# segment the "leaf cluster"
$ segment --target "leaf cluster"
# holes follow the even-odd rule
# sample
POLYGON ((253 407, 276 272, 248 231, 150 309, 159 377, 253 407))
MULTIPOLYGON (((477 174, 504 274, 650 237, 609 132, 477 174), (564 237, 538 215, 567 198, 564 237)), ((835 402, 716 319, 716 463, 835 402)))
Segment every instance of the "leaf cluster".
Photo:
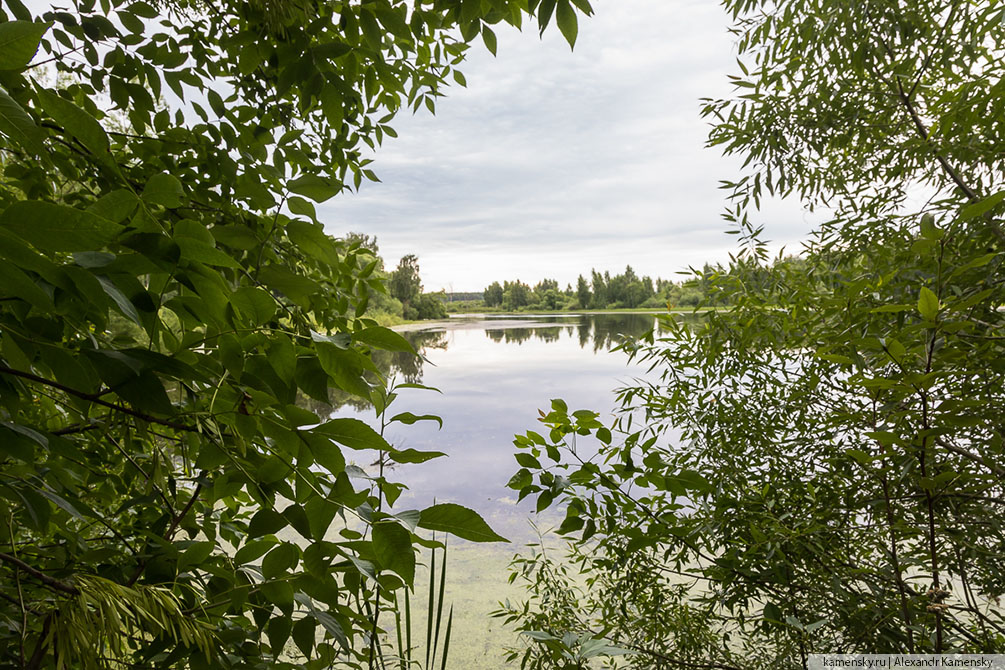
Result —
MULTIPOLYGON (((478 36, 495 51, 494 24, 516 24, 535 11, 542 31, 557 3, 508 0, 222 2, 87 0, 36 15, 18 0, 10 0, 0 13, 0 566, 0 666, 142 667, 322 667, 370 663, 382 608, 412 582, 421 528, 481 541, 501 541, 475 512, 451 503, 391 514, 402 487, 382 476, 387 461, 420 462, 441 454, 397 450, 367 423, 329 418, 325 408, 334 391, 373 405, 382 425, 429 418, 385 413, 396 395, 373 360, 375 352, 415 355, 409 342, 366 316, 371 296, 386 293, 379 259, 362 238, 328 236, 315 205, 376 177, 363 153, 395 133, 389 121, 402 108, 434 107, 469 45, 478 36), (377 472, 348 464, 345 449, 379 453, 377 472)), ((557 11, 562 32, 574 39, 572 5, 562 0, 557 11)))

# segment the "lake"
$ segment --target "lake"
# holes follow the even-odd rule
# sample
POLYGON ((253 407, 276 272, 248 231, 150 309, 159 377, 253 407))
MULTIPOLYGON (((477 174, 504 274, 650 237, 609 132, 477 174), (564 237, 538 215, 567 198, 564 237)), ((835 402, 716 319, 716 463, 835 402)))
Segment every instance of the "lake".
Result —
MULTIPOLYGON (((526 536, 529 505, 515 508, 515 499, 505 484, 518 467, 514 460, 513 435, 539 429, 538 409, 549 409, 552 398, 564 398, 571 409, 589 409, 608 415, 614 408, 614 390, 642 375, 645 370, 630 365, 626 353, 609 351, 626 335, 639 336, 653 327, 655 315, 630 313, 531 316, 464 316, 428 325, 412 325, 402 332, 425 358, 425 363, 404 355, 390 355, 384 364, 398 381, 418 382, 439 389, 441 393, 404 388, 388 414, 408 411, 418 415, 433 414, 443 418, 443 429, 430 420, 409 426, 393 423, 385 435, 396 448, 440 451, 449 455, 424 464, 399 466, 387 476, 410 487, 395 504, 395 508, 423 507, 436 501, 460 503, 505 526, 496 532, 526 536)), ((352 416, 374 424, 373 409, 342 406, 336 415, 352 416)), ((356 464, 370 470, 365 461, 356 464)), ((347 451, 347 459, 357 455, 347 451)))
MULTIPOLYGON (((615 390, 644 375, 644 368, 630 365, 626 353, 609 351, 625 336, 639 336, 654 327, 655 315, 634 313, 605 313, 568 315, 468 316, 403 328, 403 333, 427 360, 423 363, 405 355, 379 353, 378 363, 399 381, 417 382, 438 388, 442 393, 404 388, 389 414, 405 411, 441 416, 443 427, 427 420, 410 426, 391 424, 385 436, 394 447, 440 451, 449 455, 423 464, 398 466, 387 478, 409 486, 393 509, 421 509, 434 501, 459 503, 477 510, 497 532, 513 540, 512 544, 479 545, 450 540, 446 602, 456 606, 449 668, 502 668, 502 649, 516 637, 487 615, 502 598, 519 599, 522 591, 507 583, 509 560, 528 543, 538 541, 531 520, 545 528, 560 517, 555 512, 536 520, 531 499, 517 505, 515 493, 505 486, 519 467, 514 460, 513 435, 539 429, 538 409, 549 409, 551 398, 564 398, 571 409, 597 410, 606 418, 615 408, 615 390)), ((373 410, 346 404, 335 413, 374 422, 373 410)), ((346 459, 372 473, 372 455, 346 451, 346 459)), ((423 614, 418 610, 412 613, 418 631, 423 614)), ((422 584, 417 584, 417 594, 424 593, 422 584)))

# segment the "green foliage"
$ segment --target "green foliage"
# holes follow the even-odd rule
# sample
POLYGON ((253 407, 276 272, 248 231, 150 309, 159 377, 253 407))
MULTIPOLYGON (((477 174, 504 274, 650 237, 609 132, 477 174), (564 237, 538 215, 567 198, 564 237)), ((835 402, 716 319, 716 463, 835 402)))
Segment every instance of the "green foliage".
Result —
POLYGON ((445 303, 443 301, 443 294, 430 294, 426 293, 419 296, 410 304, 405 305, 404 310, 405 318, 410 319, 422 320, 441 319, 447 318, 448 314, 445 303))
POLYGON ((576 295, 579 308, 584 309, 588 307, 590 303, 591 291, 586 279, 580 274, 577 280, 576 295))
POLYGON ((409 254, 401 258, 397 267, 391 275, 389 285, 391 295, 403 303, 408 304, 415 300, 421 295, 422 287, 417 256, 409 254))
POLYGON ((389 284, 392 295, 402 303, 402 313, 404 318, 410 320, 425 320, 446 318, 448 314, 444 303, 445 293, 433 294, 422 294, 422 287, 417 256, 410 254, 401 258, 398 267, 391 275, 389 284))
MULTIPOLYGON (((21 667, 348 667, 372 664, 380 613, 412 579, 420 511, 389 512, 402 489, 382 476, 389 458, 414 463, 436 455, 398 451, 362 421, 326 420, 330 393, 343 393, 375 406, 382 425, 408 416, 384 417, 396 394, 379 375, 374 355, 410 353, 409 343, 366 316, 372 296, 385 293, 377 256, 364 239, 326 236, 313 205, 376 177, 362 153, 395 132, 388 124, 401 107, 432 109, 472 39, 495 43, 489 24, 519 24, 539 3, 371 0, 207 3, 197 0, 156 3, 88 0, 35 17, 19 0, 10 0, 0 14, 0 500, 0 665, 21 667), (343 450, 364 448, 379 453, 377 475, 347 466, 343 450)), ((487 537, 481 525, 465 517, 448 530, 487 537)), ((548 1, 537 18, 543 30, 555 4, 548 1)), ((568 11, 563 9, 563 31, 570 37, 568 11)))
MULTIPOLYGON (((556 311, 568 309, 632 309, 639 308, 660 309, 667 308, 723 306, 729 304, 724 295, 713 287, 710 279, 726 270, 706 264, 702 271, 694 270, 691 277, 681 282, 674 282, 658 278, 654 281, 650 276, 639 277, 629 265, 623 273, 613 276, 608 272, 602 273, 592 270, 592 283, 580 274, 575 289, 570 285, 565 291, 560 290, 557 281, 550 279, 541 280, 533 289, 519 280, 500 285, 496 281, 484 290, 481 304, 466 305, 468 309, 497 308, 509 311, 530 311, 539 310, 556 311)), ((794 262, 791 257, 779 262, 794 262)))
POLYGON ((530 287, 518 279, 513 282, 508 281, 504 282, 503 291, 502 306, 508 310, 517 310, 530 304, 530 287))
POLYGON ((484 290, 483 300, 486 306, 493 307, 502 305, 504 292, 502 287, 497 280, 484 290))
MULTIPOLYGON (((519 469, 509 485, 542 509, 560 503, 566 513, 559 530, 574 543, 568 559, 582 570, 565 576, 552 558, 516 564, 531 585, 530 600, 500 612, 526 631, 542 631, 553 638, 599 630, 618 645, 641 652, 624 660, 633 667, 806 668, 808 654, 831 652, 1005 652, 1005 622, 998 604, 1005 591, 1000 555, 1005 542, 1002 510, 1005 296, 1002 278, 1003 98, 997 95, 1005 46, 1001 7, 990 3, 813 3, 794 0, 780 3, 729 2, 742 55, 735 97, 707 103, 712 143, 746 158, 746 173, 729 184, 728 218, 742 245, 728 268, 702 271, 699 288, 732 308, 710 312, 697 326, 664 318, 664 331, 624 347, 656 375, 619 393, 624 413, 612 424, 557 400, 541 419, 545 429, 517 437, 519 469), (834 217, 817 231, 801 259, 769 259, 755 220, 761 196, 782 193, 831 209, 834 217), (907 199, 908 187, 924 191, 923 205, 907 199), (541 597, 546 592, 570 594, 564 600, 541 597)), ((525 667, 563 667, 547 642, 532 642, 517 654, 525 667)), ((594 296, 612 282, 594 272, 594 296)))

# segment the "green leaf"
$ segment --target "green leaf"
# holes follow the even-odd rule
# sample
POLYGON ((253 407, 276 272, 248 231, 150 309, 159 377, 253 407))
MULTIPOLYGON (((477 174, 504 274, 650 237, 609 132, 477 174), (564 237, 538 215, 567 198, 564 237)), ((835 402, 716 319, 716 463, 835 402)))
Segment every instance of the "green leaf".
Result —
POLYGON ((507 539, 495 533, 477 512, 461 505, 450 503, 441 503, 422 510, 418 526, 425 529, 450 533, 460 538, 475 542, 510 542, 507 539))
POLYGON ((409 448, 410 449, 392 451, 390 454, 391 459, 398 463, 422 463, 439 457, 446 456, 445 453, 437 451, 420 451, 409 448))
POLYGON ((584 659, 593 658, 599 656, 612 656, 631 655, 640 653, 635 651, 614 645, 603 639, 597 638, 592 638, 581 643, 577 657, 584 659))
POLYGON ((497 38, 493 30, 487 25, 482 25, 481 32, 482 39, 486 47, 493 56, 497 56, 497 38))
POLYGON ((578 20, 575 11, 567 0, 559 0, 557 7, 557 12, 556 17, 557 23, 570 48, 574 48, 578 33, 578 20))
POLYGON ((919 312, 927 321, 933 321, 937 318, 940 307, 939 299, 931 290, 926 287, 921 287, 917 307, 919 312))
POLYGON ((306 197, 317 202, 323 202, 338 194, 341 190, 341 186, 330 179, 314 175, 305 175, 290 181, 287 185, 290 191, 306 197))
POLYGON ((437 423, 442 430, 443 423, 442 418, 438 416, 430 414, 422 415, 416 415, 410 412, 402 412, 392 417, 388 422, 398 422, 407 425, 412 425, 417 422, 422 421, 433 421, 437 423))
POLYGON ((312 432, 328 437, 345 446, 355 450, 372 449, 383 451, 392 451, 393 449, 382 436, 365 423, 357 419, 349 418, 336 418, 314 428, 312 432))
POLYGON ((306 309, 310 307, 310 297, 321 292, 321 285, 303 275, 294 273, 282 266, 270 265, 262 268, 259 274, 259 279, 271 289, 285 296, 295 303, 306 309))
POLYGON ((294 641, 301 653, 307 658, 311 658, 313 649, 316 639, 316 629, 317 625, 315 619, 311 617, 305 617, 294 624, 292 633, 294 641))
POLYGON ((181 251, 181 260, 188 262, 193 262, 220 267, 240 268, 240 264, 229 255, 211 245, 189 237, 178 236, 173 239, 181 251))
POLYGON ((373 326, 365 329, 353 332, 352 336, 354 340, 385 350, 415 354, 415 350, 409 342, 401 335, 385 327, 379 326, 373 326))
POLYGON ((210 231, 213 236, 218 242, 234 249, 243 250, 249 250, 257 248, 260 243, 260 241, 253 230, 247 227, 240 225, 231 225, 227 226, 214 226, 210 231))
POLYGON ((519 452, 514 455, 516 460, 523 468, 537 469, 541 469, 541 465, 537 458, 535 458, 532 454, 525 452, 519 452))
POLYGON ((274 534, 288 525, 288 521, 279 513, 270 509, 260 509, 251 519, 248 526, 248 536, 252 538, 258 537, 269 534, 274 534))
POLYGON ((181 556, 178 561, 177 568, 179 572, 184 572, 188 567, 193 566, 197 567, 206 562, 215 548, 215 542, 204 541, 202 542, 197 542, 188 547, 181 556))
MULTIPOLYGON (((295 603, 295 591, 289 581, 285 580, 277 580, 264 583, 261 588, 263 594, 270 602, 281 610, 287 616, 291 616, 295 603)), ((308 621, 313 625, 313 621, 306 619, 301 619, 294 627, 294 635, 296 640, 296 633, 297 629, 304 621, 308 621)), ((313 636, 313 626, 311 626, 311 633, 313 636)))
POLYGON ((18 298, 40 310, 49 310, 53 308, 53 302, 49 295, 33 280, 16 266, 10 263, 0 263, 0 296, 18 298))
POLYGON ((313 220, 317 219, 316 209, 313 203, 303 198, 296 196, 290 196, 287 200, 287 205, 292 213, 295 214, 306 216, 313 220))
POLYGON ((311 439, 308 440, 309 447, 315 461, 323 467, 331 474, 336 475, 345 470, 345 459, 340 449, 328 437, 321 435, 311 435, 311 439))
POLYGON ((926 214, 922 216, 920 228, 922 237, 928 240, 936 241, 943 237, 943 232, 936 227, 935 222, 935 217, 931 214, 926 214))
POLYGON ((38 49, 41 39, 51 25, 50 23, 36 23, 28 21, 8 21, 0 25, 0 70, 15 70, 23 68, 30 63, 38 49))
POLYGON ((280 617, 274 617, 269 620, 267 633, 270 646, 274 655, 279 657, 290 637, 293 625, 293 619, 284 616, 280 617))
POLYGON ((305 505, 305 512, 307 517, 309 529, 313 538, 318 541, 322 541, 326 535, 327 531, 339 510, 338 505, 319 497, 314 497, 305 505))
POLYGON ((672 477, 680 482, 686 489, 697 491, 701 493, 706 493, 712 490, 712 486, 708 480, 702 475, 696 471, 692 470, 682 470, 672 477))
POLYGON ((870 313, 892 313, 908 311, 912 309, 912 305, 902 304, 887 304, 870 310, 870 313))
POLYGON ((333 265, 338 262, 338 255, 332 239, 325 234, 322 226, 300 220, 296 220, 289 223, 286 228, 287 235, 292 243, 302 252, 316 259, 333 265))
POLYGON ((110 145, 108 137, 101 125, 95 118, 72 102, 50 91, 42 89, 38 92, 40 101, 44 110, 67 133, 78 140, 81 144, 102 161, 110 161, 111 157, 109 151, 110 145))
POLYGON ((275 539, 261 539, 248 541, 238 550, 234 556, 234 562, 238 565, 243 565, 260 557, 276 544, 275 539))
POLYGON ((359 22, 368 47, 375 51, 381 50, 383 38, 383 32, 375 17, 371 7, 361 7, 359 14, 359 22))
POLYGON ((960 213, 960 219, 966 221, 983 215, 990 211, 1002 202, 1005 198, 1005 189, 979 201, 963 207, 960 213))
POLYGON ((116 285, 108 277, 100 276, 97 279, 105 292, 113 301, 119 309, 122 314, 138 325, 143 326, 140 317, 134 305, 116 285))
POLYGON ((304 538, 309 540, 313 537, 311 527, 310 520, 304 507, 298 504, 291 504, 282 511, 282 515, 297 532, 304 538))
POLYGON ((34 155, 41 155, 45 151, 42 139, 42 131, 24 109, 4 91, 0 89, 0 132, 15 142, 22 148, 34 155))
POLYGON ((278 545, 267 554, 263 560, 261 565, 263 577, 268 580, 273 579, 285 573, 296 565, 299 560, 300 550, 293 544, 284 542, 278 545))
POLYGON ((377 17, 386 30, 398 38, 407 42, 411 42, 412 35, 408 25, 403 17, 404 11, 400 13, 384 4, 376 4, 375 11, 377 17))
POLYGON ((141 195, 143 200, 151 204, 161 205, 167 208, 178 208, 184 203, 184 191, 181 181, 175 176, 165 173, 159 173, 150 177, 141 195))
POLYGON ((23 509, 27 514, 27 520, 36 530, 45 531, 50 521, 52 508, 47 499, 31 488, 23 487, 14 489, 24 503, 23 509))
POLYGON ((26 463, 34 463, 38 458, 39 454, 36 453, 37 445, 22 435, 17 429, 23 427, 5 422, 0 422, 0 426, 4 426, 15 433, 14 435, 3 435, 0 441, 0 456, 7 456, 18 459, 26 463))
POLYGON ((372 543, 375 557, 380 565, 398 574, 410 588, 414 582, 416 560, 411 541, 411 533, 396 522, 390 521, 385 521, 372 524, 372 543))
POLYGON ((121 226, 93 214, 71 207, 43 201, 26 200, 13 203, 0 216, 0 226, 12 232, 42 251, 67 252, 99 250, 106 246, 124 230, 121 226))
POLYGON ((542 36, 550 21, 556 5, 556 0, 541 0, 536 12, 539 31, 542 36))
POLYGON ((329 376, 340 388, 368 400, 371 389, 363 377, 363 356, 353 349, 343 349, 328 342, 318 342, 315 347, 322 367, 329 376))
POLYGON ((139 198, 129 189, 117 189, 104 195, 85 209, 90 213, 117 223, 121 223, 132 216, 140 202, 139 198))
POLYGON ((519 631, 520 633, 538 641, 554 641, 560 639, 553 635, 544 631, 530 630, 519 631))
POLYGON ((244 286, 233 293, 229 300, 230 304, 246 323, 253 326, 260 326, 272 319, 276 312, 277 306, 271 295, 259 288, 251 286, 244 286))

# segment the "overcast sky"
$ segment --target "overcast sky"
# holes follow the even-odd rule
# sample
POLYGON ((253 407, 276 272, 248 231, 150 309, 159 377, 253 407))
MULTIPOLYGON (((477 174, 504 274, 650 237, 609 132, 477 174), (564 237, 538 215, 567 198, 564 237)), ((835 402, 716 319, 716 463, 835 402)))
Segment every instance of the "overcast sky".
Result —
MULTIPOLYGON (((736 176, 739 163, 703 147, 709 126, 699 117, 700 98, 729 95, 726 75, 735 71, 735 50, 724 11, 712 0, 594 0, 595 17, 580 21, 579 41, 572 53, 554 25, 540 39, 532 25, 521 32, 499 25, 498 58, 493 58, 479 42, 462 68, 469 87, 453 86, 439 102, 436 115, 404 113, 391 124, 400 133, 377 150, 375 167, 382 183, 364 184, 359 194, 343 194, 319 207, 319 216, 333 235, 354 231, 376 235, 386 264, 393 267, 404 253, 417 254, 426 290, 479 291, 492 281, 518 278, 532 284, 543 278, 557 278, 563 286, 593 268, 620 272, 629 263, 640 273, 669 278, 687 266, 725 260, 735 244, 720 216, 723 201, 718 181, 736 176)), ((778 203, 762 213, 767 238, 794 251, 810 228, 797 203, 778 203)))

